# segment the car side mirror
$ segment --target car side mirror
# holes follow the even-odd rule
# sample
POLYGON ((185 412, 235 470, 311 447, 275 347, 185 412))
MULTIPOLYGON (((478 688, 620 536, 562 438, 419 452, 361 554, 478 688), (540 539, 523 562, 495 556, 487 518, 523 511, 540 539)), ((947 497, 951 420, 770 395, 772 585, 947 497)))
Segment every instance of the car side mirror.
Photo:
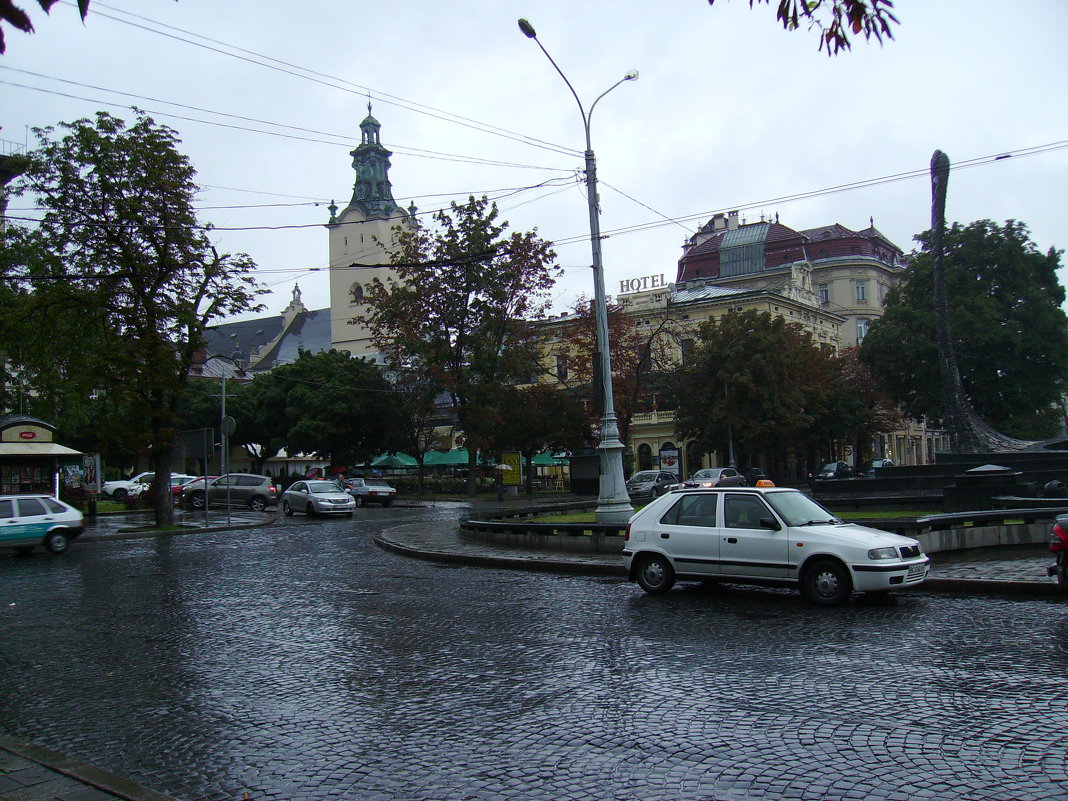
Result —
POLYGON ((781 526, 775 518, 765 517, 758 521, 760 527, 768 530, 777 531, 781 530, 781 526))

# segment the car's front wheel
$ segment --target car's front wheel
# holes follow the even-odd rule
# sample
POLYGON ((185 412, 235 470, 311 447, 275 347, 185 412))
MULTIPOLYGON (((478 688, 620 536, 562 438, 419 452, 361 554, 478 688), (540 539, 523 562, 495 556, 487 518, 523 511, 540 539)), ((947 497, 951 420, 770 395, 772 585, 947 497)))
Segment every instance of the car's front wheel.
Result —
POLYGON ((59 554, 64 552, 69 545, 70 540, 65 531, 57 530, 49 533, 45 539, 45 546, 48 551, 53 554, 59 554))
POLYGON ((672 587, 675 581, 675 573, 670 563, 665 557, 658 555, 651 555, 642 558, 637 573, 637 583, 649 594, 662 594, 668 592, 672 587))
POLYGON ((128 490, 121 488, 115 490, 112 494, 112 498, 115 502, 119 503, 123 503, 126 501, 128 494, 128 490))
POLYGON ((255 496, 249 500, 249 507, 252 511, 259 512, 263 512, 267 506, 266 499, 260 496, 255 496))
POLYGON ((801 588, 804 595, 811 601, 820 605, 839 605, 845 602, 853 592, 852 580, 847 569, 839 562, 826 559, 815 562, 807 569, 801 581, 801 588))

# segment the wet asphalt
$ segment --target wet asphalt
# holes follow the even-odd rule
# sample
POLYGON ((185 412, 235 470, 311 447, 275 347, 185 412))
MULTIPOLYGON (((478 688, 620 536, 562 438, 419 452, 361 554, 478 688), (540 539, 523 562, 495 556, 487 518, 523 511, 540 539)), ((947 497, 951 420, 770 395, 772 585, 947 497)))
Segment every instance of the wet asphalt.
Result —
MULTIPOLYGON (((842 609, 817 609, 789 590, 680 587, 662 598, 647 596, 616 573, 593 568, 605 558, 540 554, 565 565, 561 573, 502 568, 505 552, 458 541, 455 525, 466 504, 359 509, 355 519, 242 518, 251 527, 146 536, 127 520, 90 531, 65 554, 0 559, 0 800, 104 801, 114 798, 251 799, 1043 799, 1068 797, 1068 757, 1061 738, 1068 727, 1068 606, 1055 596, 908 592, 876 604, 859 597, 842 609)), ((1045 585, 1046 554, 1039 547, 936 559, 935 577, 1045 585)))

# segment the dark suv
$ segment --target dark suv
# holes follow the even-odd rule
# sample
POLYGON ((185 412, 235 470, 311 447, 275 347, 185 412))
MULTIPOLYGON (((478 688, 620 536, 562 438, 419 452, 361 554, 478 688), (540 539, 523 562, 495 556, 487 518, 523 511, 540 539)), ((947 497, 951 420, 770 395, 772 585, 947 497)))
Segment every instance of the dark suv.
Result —
POLYGON ((246 504, 254 511, 262 511, 271 505, 277 505, 278 493, 272 478, 264 475, 240 473, 231 473, 208 481, 206 489, 204 480, 197 480, 182 486, 182 500, 189 507, 195 509, 203 509, 206 503, 215 503, 246 504))

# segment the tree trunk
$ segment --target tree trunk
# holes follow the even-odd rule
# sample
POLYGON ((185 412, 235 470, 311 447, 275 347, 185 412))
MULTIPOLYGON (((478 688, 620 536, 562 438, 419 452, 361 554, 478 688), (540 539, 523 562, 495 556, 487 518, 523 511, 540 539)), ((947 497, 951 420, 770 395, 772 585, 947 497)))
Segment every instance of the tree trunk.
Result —
POLYGON ((154 511, 155 527, 160 528, 172 526, 174 522, 174 505, 170 482, 174 450, 172 448, 156 452, 154 460, 155 470, 155 477, 150 490, 153 495, 152 500, 154 511))

